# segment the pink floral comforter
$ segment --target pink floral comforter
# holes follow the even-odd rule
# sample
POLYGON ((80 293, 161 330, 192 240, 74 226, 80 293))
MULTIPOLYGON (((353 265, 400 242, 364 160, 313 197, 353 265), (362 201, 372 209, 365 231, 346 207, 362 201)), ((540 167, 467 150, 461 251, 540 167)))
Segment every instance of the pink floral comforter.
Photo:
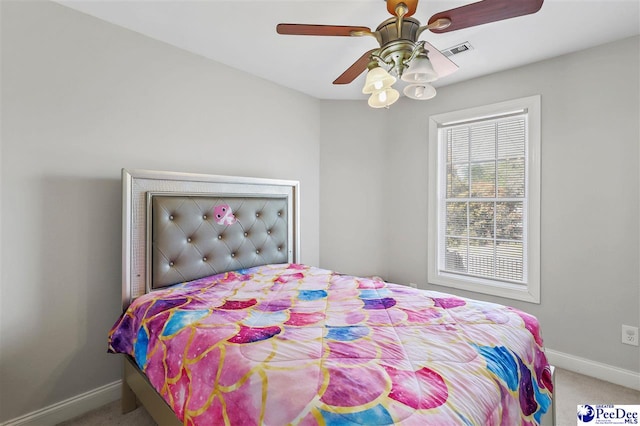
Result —
POLYGON ((391 425, 536 425, 550 406, 552 387, 550 371, 543 349, 538 323, 534 317, 516 309, 388 283, 377 280, 342 275, 326 270, 294 264, 264 266, 208 277, 145 295, 135 300, 109 333, 109 351, 130 354, 185 425, 391 425))

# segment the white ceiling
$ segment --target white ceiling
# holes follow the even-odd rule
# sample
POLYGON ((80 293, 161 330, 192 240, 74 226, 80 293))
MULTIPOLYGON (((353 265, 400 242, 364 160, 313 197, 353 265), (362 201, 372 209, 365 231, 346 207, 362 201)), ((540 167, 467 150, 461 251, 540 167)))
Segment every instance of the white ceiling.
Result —
MULTIPOLYGON (((381 22, 390 17, 382 0, 293 0, 289 1, 151 0, 128 1, 82 0, 55 0, 61 4, 172 45, 321 99, 366 99, 361 92, 365 73, 349 85, 334 86, 331 82, 365 52, 378 46, 373 37, 326 37, 277 35, 275 28, 278 23, 298 23, 366 26, 374 30, 381 22)), ((541 10, 534 14, 443 34, 424 32, 420 37, 441 50, 468 41, 474 49, 450 58, 460 67, 458 71, 434 83, 438 87, 640 34, 640 0, 545 0, 541 10)), ((424 24, 435 13, 473 2, 468 0, 422 0, 414 17, 424 24)))

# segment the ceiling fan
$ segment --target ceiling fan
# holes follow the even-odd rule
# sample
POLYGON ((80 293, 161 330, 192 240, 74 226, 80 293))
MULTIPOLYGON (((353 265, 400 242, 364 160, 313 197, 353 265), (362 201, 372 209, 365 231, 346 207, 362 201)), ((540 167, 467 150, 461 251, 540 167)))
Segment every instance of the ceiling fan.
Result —
POLYGON ((435 89, 429 83, 454 72, 459 68, 438 50, 426 41, 417 41, 421 34, 426 30, 436 33, 443 33, 534 13, 540 9, 544 0, 484 0, 434 14, 424 26, 416 19, 411 17, 416 11, 419 0, 386 0, 387 10, 393 16, 382 22, 373 32, 369 27, 357 26, 326 25, 283 23, 276 25, 277 34, 290 35, 331 36, 371 36, 377 40, 379 47, 366 52, 332 83, 335 84, 349 84, 368 68, 368 71, 363 93, 370 94, 369 105, 373 107, 387 107, 399 99, 399 93, 390 86, 396 81, 396 76, 409 83, 404 90, 406 96, 413 99, 424 100, 435 96, 435 89))

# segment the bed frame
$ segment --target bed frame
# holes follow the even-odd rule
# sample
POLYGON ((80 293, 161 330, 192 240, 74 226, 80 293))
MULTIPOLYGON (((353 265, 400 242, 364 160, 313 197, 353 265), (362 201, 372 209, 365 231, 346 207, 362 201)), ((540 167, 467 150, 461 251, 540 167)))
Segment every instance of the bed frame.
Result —
MULTIPOLYGON (((295 181, 236 177, 141 170, 122 169, 123 196, 122 305, 125 310, 135 298, 152 291, 174 284, 229 271, 274 263, 299 263, 299 182, 295 181), (233 216, 215 218, 214 212, 223 207, 233 216)), ((122 390, 122 413, 134 410, 141 403, 160 426, 181 424, 167 403, 154 389, 131 357, 125 355, 122 390)))
MULTIPOLYGON (((141 170, 122 169, 123 196, 122 305, 125 310, 136 297, 166 286, 224 272, 272 263, 298 263, 300 258, 299 219, 299 185, 297 181, 234 177, 141 170), (212 209, 223 204, 230 206, 236 221, 235 225, 218 224, 212 214, 212 209)), ((127 414, 142 404, 157 423, 162 426, 182 425, 171 409, 156 391, 131 357, 124 356, 122 391, 122 411, 127 414)), ((555 391, 550 409, 541 421, 546 426, 555 424, 555 391)), ((554 368, 550 367, 554 383, 554 368)))

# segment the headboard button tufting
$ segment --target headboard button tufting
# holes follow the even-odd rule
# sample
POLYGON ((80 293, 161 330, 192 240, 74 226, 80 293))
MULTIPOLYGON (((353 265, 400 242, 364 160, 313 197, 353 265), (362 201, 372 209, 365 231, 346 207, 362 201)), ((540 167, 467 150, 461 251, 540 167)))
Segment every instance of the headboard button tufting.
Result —
POLYGON ((215 274, 224 271, 271 263, 284 263, 292 259, 286 250, 295 239, 289 236, 293 229, 285 222, 290 215, 287 197, 235 196, 225 198, 215 194, 201 194, 168 195, 152 194, 150 215, 147 223, 150 227, 151 257, 149 287, 154 289, 215 274), (236 226, 220 226, 213 208, 223 202, 233 207, 236 226))

